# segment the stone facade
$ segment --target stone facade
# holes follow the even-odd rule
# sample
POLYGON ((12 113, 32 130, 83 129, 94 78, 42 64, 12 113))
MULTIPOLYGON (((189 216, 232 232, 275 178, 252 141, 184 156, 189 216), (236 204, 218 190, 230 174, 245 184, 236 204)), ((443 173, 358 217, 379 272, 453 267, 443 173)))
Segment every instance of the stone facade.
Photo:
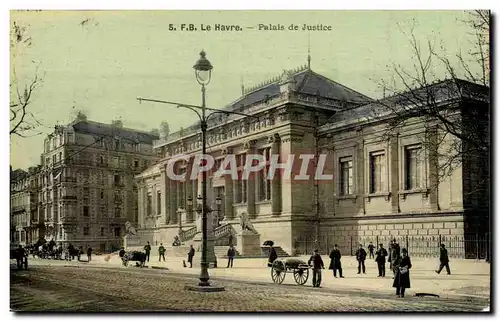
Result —
MULTIPOLYGON (((158 140, 158 136, 122 127, 121 123, 105 124, 89 121, 84 118, 79 118, 67 126, 56 126, 56 130, 45 139, 44 150, 41 156, 41 165, 38 169, 36 176, 37 193, 36 212, 33 216, 34 220, 43 230, 38 235, 48 240, 53 239, 57 242, 70 243, 84 246, 89 245, 97 250, 107 251, 119 248, 122 244, 122 238, 125 232, 124 223, 128 221, 137 224, 137 192, 133 178, 156 160, 152 147, 153 138, 158 140)), ((39 237, 31 237, 31 242, 36 242, 39 237)))
MULTIPOLYGON (((283 77, 245 94, 226 108, 259 117, 223 116, 209 124, 208 138, 209 154, 221 161, 229 154, 241 155, 255 153, 279 155, 281 164, 291 155, 296 155, 291 180, 278 171, 271 182, 261 182, 257 172, 245 182, 227 177, 215 181, 209 173, 208 204, 212 204, 216 195, 223 198, 223 223, 231 224, 238 232, 238 214, 246 212, 263 240, 272 240, 290 254, 295 252, 298 242, 305 237, 320 240, 326 235, 334 235, 340 244, 341 238, 362 241, 369 239, 375 242, 377 238, 410 235, 467 235, 467 220, 464 199, 464 173, 461 166, 457 166, 445 178, 437 179, 438 159, 434 150, 451 143, 450 138, 441 139, 443 133, 416 117, 396 134, 386 138, 387 123, 366 117, 374 100, 314 73, 308 68, 283 77), (300 154, 309 154, 314 156, 309 163, 309 179, 295 180, 301 169, 300 154), (333 175, 333 179, 314 180, 314 174, 319 165, 319 154, 327 155, 323 173, 333 175), (439 140, 440 144, 427 144, 431 140, 439 140)), ((159 164, 138 176, 140 208, 145 208, 144 198, 156 190, 161 190, 161 211, 140 214, 139 227, 153 243, 170 242, 181 227, 185 230, 193 226, 191 219, 179 217, 175 214, 180 207, 189 212, 194 212, 185 206, 188 197, 195 200, 199 193, 198 182, 169 180, 165 173, 168 161, 184 156, 185 162, 176 162, 176 170, 181 171, 193 167, 193 157, 201 152, 200 127, 196 125, 171 135, 168 141, 157 142, 154 147, 163 155, 159 164)))

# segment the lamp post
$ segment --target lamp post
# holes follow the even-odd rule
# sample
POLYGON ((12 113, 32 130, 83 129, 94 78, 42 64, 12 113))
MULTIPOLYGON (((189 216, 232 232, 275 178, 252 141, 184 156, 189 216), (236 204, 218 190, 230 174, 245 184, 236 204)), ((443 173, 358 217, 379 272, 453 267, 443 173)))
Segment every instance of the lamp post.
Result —
MULTIPOLYGON (((260 119, 256 116, 234 111, 229 111, 210 108, 206 108, 206 101, 205 97, 206 91, 206 87, 209 83, 211 79, 211 72, 213 67, 206 57, 206 53, 202 50, 199 58, 194 66, 196 80, 201 85, 202 99, 202 105, 198 106, 163 100, 142 98, 137 98, 140 102, 144 101, 168 104, 174 105, 194 111, 198 116, 200 120, 202 136, 202 155, 206 155, 206 143, 207 121, 211 116, 218 113, 228 115, 233 114, 260 119), (205 115, 207 110, 213 111, 209 115, 205 115)), ((209 211, 207 205, 207 174, 205 170, 202 173, 202 192, 199 197, 202 217, 202 249, 201 268, 199 288, 191 287, 187 287, 191 290, 197 290, 207 292, 223 291, 224 287, 214 287, 210 286, 209 280, 207 256, 207 214, 209 211)))

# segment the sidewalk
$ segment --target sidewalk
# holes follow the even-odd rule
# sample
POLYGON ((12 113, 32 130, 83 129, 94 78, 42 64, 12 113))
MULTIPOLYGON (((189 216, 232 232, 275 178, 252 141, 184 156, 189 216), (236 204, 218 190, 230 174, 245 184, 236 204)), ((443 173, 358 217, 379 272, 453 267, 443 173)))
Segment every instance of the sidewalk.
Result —
MULTIPOLYGON (((437 259, 419 258, 412 258, 411 285, 410 294, 420 292, 437 294, 443 297, 460 295, 469 296, 490 297, 490 264, 483 261, 457 259, 450 261, 451 275, 446 275, 446 271, 442 271, 440 275, 434 273, 440 263, 437 259)), ((387 293, 393 293, 392 282, 392 273, 389 269, 389 263, 386 264, 386 278, 377 278, 378 273, 377 266, 373 259, 369 259, 365 262, 367 274, 357 274, 357 262, 353 256, 344 256, 342 260, 344 279, 334 278, 331 270, 324 270, 322 286, 326 288, 334 288, 364 291, 377 291, 387 293)), ((225 278, 261 282, 273 282, 271 277, 266 258, 240 259, 235 257, 234 268, 226 268, 227 260, 223 258, 218 260, 218 268, 209 270, 210 277, 225 278)), ((182 263, 183 257, 168 257, 166 262, 157 262, 157 256, 152 256, 147 266, 155 268, 167 268, 172 272, 198 275, 200 271, 199 263, 200 255, 194 259, 193 268, 183 268, 182 263)), ((105 255, 93 257, 91 264, 110 266, 121 265, 121 261, 117 255, 112 255, 107 263, 105 259, 105 255)), ((287 274, 283 284, 295 284, 292 272, 287 274)), ((330 259, 324 255, 325 268, 328 268, 330 259)), ((312 284, 312 272, 310 274, 307 284, 312 284)), ((309 257, 301 255, 300 259, 307 261, 309 257)))
MULTIPOLYGON (((411 288, 407 293, 411 295, 420 292, 436 294, 444 298, 451 296, 472 296, 490 298, 490 264, 483 261, 469 260, 451 260, 450 265, 452 274, 447 276, 445 270, 439 275, 434 272, 439 263, 437 259, 419 258, 412 258, 412 267, 410 271, 411 281, 411 288)), ((354 256, 344 256, 342 260, 344 278, 334 278, 331 270, 324 269, 322 287, 343 290, 374 291, 386 294, 394 293, 392 273, 386 263, 386 278, 377 278, 378 272, 376 264, 373 259, 369 259, 365 262, 367 274, 357 274, 357 263, 354 256)), ((267 266, 267 258, 241 259, 235 257, 234 268, 226 268, 227 260, 223 258, 218 260, 218 269, 209 269, 209 273, 212 278, 221 278, 268 283, 272 282, 270 270, 267 266)), ((183 268, 182 263, 183 257, 168 257, 166 262, 157 262, 158 256, 152 256, 150 262, 145 265, 151 268, 167 268, 169 272, 196 275, 200 274, 200 257, 195 257, 193 268, 183 268)), ((55 264, 87 266, 122 267, 120 258, 116 255, 111 255, 109 260, 105 261, 106 255, 93 256, 91 263, 42 260, 30 260, 30 265, 48 265, 55 264)), ((283 284, 295 284, 293 273, 287 273, 283 284)), ((326 269, 329 264, 329 257, 323 256, 326 269)), ((312 282, 312 273, 310 273, 306 286, 310 286, 312 282)), ((309 256, 301 256, 300 259, 307 261, 309 256)))

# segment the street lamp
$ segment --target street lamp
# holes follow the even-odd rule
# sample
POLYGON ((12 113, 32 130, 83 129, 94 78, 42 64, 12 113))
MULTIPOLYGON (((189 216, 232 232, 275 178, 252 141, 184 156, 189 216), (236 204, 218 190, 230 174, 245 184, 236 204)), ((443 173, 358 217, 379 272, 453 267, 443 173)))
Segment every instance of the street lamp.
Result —
MULTIPOLYGON (((202 105, 198 106, 175 102, 155 99, 137 98, 140 102, 144 101, 168 104, 174 105, 194 111, 198 116, 200 120, 202 136, 202 155, 206 155, 206 143, 207 121, 212 115, 219 114, 231 114, 260 119, 256 116, 236 111, 231 111, 215 109, 206 107, 205 88, 209 83, 211 79, 211 72, 213 67, 206 57, 206 53, 202 50, 199 58, 194 66, 195 75, 197 82, 201 85, 202 99, 202 105), (205 115, 207 110, 213 111, 209 115, 205 115), (201 109, 201 113, 197 112, 201 109)), ((202 249, 201 268, 199 288, 191 287, 187 287, 191 290, 197 290, 206 292, 223 291, 224 287, 211 287, 209 281, 207 254, 207 213, 210 211, 207 206, 207 174, 205 170, 202 173, 202 189, 201 194, 198 198, 202 217, 202 249)))

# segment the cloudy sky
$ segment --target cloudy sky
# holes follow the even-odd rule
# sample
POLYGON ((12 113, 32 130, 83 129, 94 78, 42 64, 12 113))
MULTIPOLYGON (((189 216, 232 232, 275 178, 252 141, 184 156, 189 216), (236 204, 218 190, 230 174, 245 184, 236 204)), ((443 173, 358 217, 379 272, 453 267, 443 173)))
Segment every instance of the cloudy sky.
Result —
POLYGON ((285 69, 290 69, 306 63, 309 41, 313 70, 347 86, 375 98, 383 95, 376 85, 378 81, 392 78, 387 66, 394 63, 411 68, 413 63, 407 37, 403 34, 415 20, 415 34, 424 46, 428 39, 435 40, 438 46, 443 46, 450 57, 460 50, 467 52, 470 47, 469 29, 462 21, 467 17, 463 11, 287 11, 270 12, 258 11, 73 11, 25 12, 11 12, 11 21, 25 27, 27 35, 31 37, 31 46, 17 50, 14 59, 18 79, 21 84, 34 75, 36 65, 43 81, 30 107, 43 126, 40 130, 45 134, 27 138, 11 137, 11 163, 14 168, 24 168, 38 164, 45 135, 51 132, 54 125, 68 123, 74 116, 75 111, 82 110, 91 120, 108 123, 115 119, 121 119, 126 127, 149 131, 164 121, 170 122, 171 131, 188 126, 196 119, 194 114, 161 104, 138 103, 136 97, 154 98, 194 104, 200 104, 200 88, 195 79, 192 67, 203 48, 214 67, 212 80, 207 89, 207 106, 219 108, 237 99, 241 93, 241 83, 248 87, 279 75, 285 69), (244 31, 223 32, 214 30, 215 24, 240 25, 244 31), (301 31, 302 24, 331 26, 331 31, 301 31), (285 31, 258 30, 259 24, 283 24, 285 31), (181 31, 181 24, 195 24, 198 31, 181 31), (289 24, 299 25, 299 31, 287 31, 289 24), (212 27, 212 31, 201 31, 201 24, 212 27), (170 23, 177 31, 170 30, 170 23))

